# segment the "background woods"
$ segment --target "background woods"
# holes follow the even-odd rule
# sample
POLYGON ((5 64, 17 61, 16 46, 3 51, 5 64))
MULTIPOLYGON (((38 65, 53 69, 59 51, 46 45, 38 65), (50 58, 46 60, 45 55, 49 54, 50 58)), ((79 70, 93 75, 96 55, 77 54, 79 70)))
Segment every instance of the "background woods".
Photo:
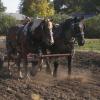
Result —
MULTIPOLYGON (((53 18, 55 23, 59 23, 63 21, 69 17, 72 16, 80 16, 81 14, 85 16, 87 18, 87 15, 89 18, 85 20, 86 26, 86 38, 100 38, 100 32, 99 28, 100 24, 99 18, 100 20, 100 14, 99 16, 100 10, 100 1, 98 0, 20 0, 19 8, 19 12, 22 14, 27 15, 25 16, 36 17, 51 17, 53 18), (93 17, 94 16, 96 17, 93 17), (96 26, 98 27, 95 27, 96 26)), ((0 1, 0 34, 5 33, 5 29, 6 29, 11 26, 16 24, 16 19, 14 17, 10 16, 6 13, 5 12, 6 8, 3 4, 1 0, 0 1)))
POLYGON ((20 7, 19 8, 20 12, 28 16, 34 16, 32 17, 41 16, 43 17, 44 15, 44 17, 49 16, 50 16, 54 15, 54 11, 53 6, 48 0, 21 0, 20 7))

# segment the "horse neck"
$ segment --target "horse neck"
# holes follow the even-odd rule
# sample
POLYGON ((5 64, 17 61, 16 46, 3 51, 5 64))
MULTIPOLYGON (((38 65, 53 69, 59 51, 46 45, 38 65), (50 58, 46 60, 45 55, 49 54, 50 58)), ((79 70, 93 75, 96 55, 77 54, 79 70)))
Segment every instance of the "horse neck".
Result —
POLYGON ((55 32, 55 36, 66 40, 66 41, 70 41, 71 40, 73 36, 72 35, 72 31, 70 27, 68 26, 67 28, 67 25, 63 25, 65 24, 61 25, 60 26, 56 28, 55 32))
POLYGON ((40 26, 40 24, 37 28, 36 27, 34 31, 32 31, 32 36, 35 42, 36 41, 40 41, 41 40, 43 36, 43 32, 40 26))

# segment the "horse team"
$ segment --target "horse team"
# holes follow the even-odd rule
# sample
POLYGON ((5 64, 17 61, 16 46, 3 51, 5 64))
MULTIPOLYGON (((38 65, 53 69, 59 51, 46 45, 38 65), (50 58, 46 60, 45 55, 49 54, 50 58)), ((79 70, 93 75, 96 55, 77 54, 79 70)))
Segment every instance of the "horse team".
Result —
MULTIPOLYGON (((71 65, 74 48, 74 43, 76 40, 79 46, 83 46, 85 42, 84 37, 84 25, 82 25, 81 20, 74 18, 69 18, 71 19, 66 19, 65 21, 61 23, 57 26, 52 26, 52 32, 54 41, 55 42, 51 43, 51 29, 49 28, 49 24, 48 20, 40 19, 36 19, 30 22, 27 27, 27 30, 26 35, 24 31, 23 32, 24 27, 22 26, 23 27, 14 26, 8 29, 6 45, 7 45, 7 49, 8 65, 9 73, 10 71, 10 60, 13 59, 14 59, 16 64, 18 66, 18 70, 19 76, 21 79, 23 76, 20 65, 23 60, 24 64, 25 72, 26 77, 30 77, 30 73, 28 69, 28 60, 27 55, 31 54, 42 55, 48 55, 65 54, 70 54, 67 56, 65 56, 65 59, 68 60, 68 74, 70 77, 71 73, 71 65)), ((53 73, 53 76, 57 76, 57 72, 59 64, 58 60, 56 58, 60 57, 61 56, 57 56, 53 57, 56 59, 53 62, 54 67, 52 72, 51 71, 50 61, 50 57, 47 56, 47 57, 36 60, 31 61, 33 70, 32 73, 34 75, 37 73, 38 67, 34 66, 36 65, 40 66, 42 65, 42 61, 44 60, 47 66, 46 69, 46 71, 50 73, 53 73)), ((41 67, 40 68, 41 70, 41 67)))

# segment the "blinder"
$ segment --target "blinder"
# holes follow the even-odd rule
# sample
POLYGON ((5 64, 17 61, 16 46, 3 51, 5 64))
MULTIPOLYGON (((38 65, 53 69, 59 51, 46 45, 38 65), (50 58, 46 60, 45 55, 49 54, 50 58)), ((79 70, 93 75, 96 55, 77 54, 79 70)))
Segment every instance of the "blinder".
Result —
POLYGON ((75 22, 77 23, 72 22, 74 23, 71 23, 71 27, 73 32, 73 36, 75 37, 83 35, 82 36, 84 35, 84 31, 81 32, 80 28, 80 24, 79 26, 80 22, 75 22))
POLYGON ((72 30, 72 34, 75 39, 76 40, 77 40, 79 45, 81 46, 84 45, 85 42, 84 37, 84 31, 81 31, 80 22, 79 21, 77 22, 72 22, 71 25, 72 30))

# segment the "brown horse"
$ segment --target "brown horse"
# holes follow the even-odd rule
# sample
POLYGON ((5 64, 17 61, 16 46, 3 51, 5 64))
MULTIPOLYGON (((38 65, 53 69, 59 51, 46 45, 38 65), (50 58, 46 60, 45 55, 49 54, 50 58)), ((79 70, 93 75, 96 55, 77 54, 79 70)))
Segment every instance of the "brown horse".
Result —
MULTIPOLYGON (((21 47, 21 54, 20 52, 21 57, 19 58, 23 58, 25 62, 25 66, 24 64, 26 70, 26 74, 29 78, 28 72, 27 61, 27 55, 30 53, 34 53, 40 55, 42 51, 43 54, 47 54, 47 51, 46 51, 49 46, 50 42, 49 39, 50 41, 50 36, 48 28, 48 22, 45 20, 39 19, 37 19, 33 21, 28 29, 27 35, 24 35, 24 33, 19 37, 20 43, 19 43, 21 47), (24 41, 21 41, 22 40, 24 41)), ((33 70, 32 75, 35 75, 37 72, 38 67, 35 67, 36 63, 35 61, 35 64, 33 60, 32 63, 32 67, 33 65, 32 69, 33 67, 32 72, 33 70)), ((51 73, 49 62, 47 57, 45 60, 47 66, 46 68, 47 72, 51 73)), ((38 59, 37 62, 38 66, 41 67, 41 65, 42 59, 38 59)))
MULTIPOLYGON (((40 46, 45 42, 46 41, 48 40, 45 40, 49 38, 45 38, 45 36, 48 37, 47 34, 48 36, 48 31, 46 27, 47 27, 47 23, 46 21, 41 19, 36 19, 38 20, 35 20, 29 24, 29 27, 27 27, 28 31, 27 29, 27 34, 24 33, 23 28, 24 27, 20 27, 16 26, 12 27, 8 30, 7 39, 7 47, 8 63, 8 68, 10 72, 10 67, 11 67, 9 63, 12 58, 14 59, 16 64, 17 64, 18 68, 18 72, 20 77, 22 78, 23 76, 22 74, 20 64, 22 60, 24 62, 25 74, 29 79, 30 74, 29 76, 28 63, 27 55, 30 53, 32 53, 39 54, 40 50, 40 48, 44 48, 40 46), (14 57, 15 56, 17 57, 14 57)), ((38 61, 32 61, 32 66, 34 67, 31 67, 35 69, 32 70, 35 71, 31 74, 35 75, 37 71, 37 67, 35 68, 35 65, 41 63, 41 60, 40 62, 38 61)), ((47 45, 47 42, 46 43, 47 45)))

